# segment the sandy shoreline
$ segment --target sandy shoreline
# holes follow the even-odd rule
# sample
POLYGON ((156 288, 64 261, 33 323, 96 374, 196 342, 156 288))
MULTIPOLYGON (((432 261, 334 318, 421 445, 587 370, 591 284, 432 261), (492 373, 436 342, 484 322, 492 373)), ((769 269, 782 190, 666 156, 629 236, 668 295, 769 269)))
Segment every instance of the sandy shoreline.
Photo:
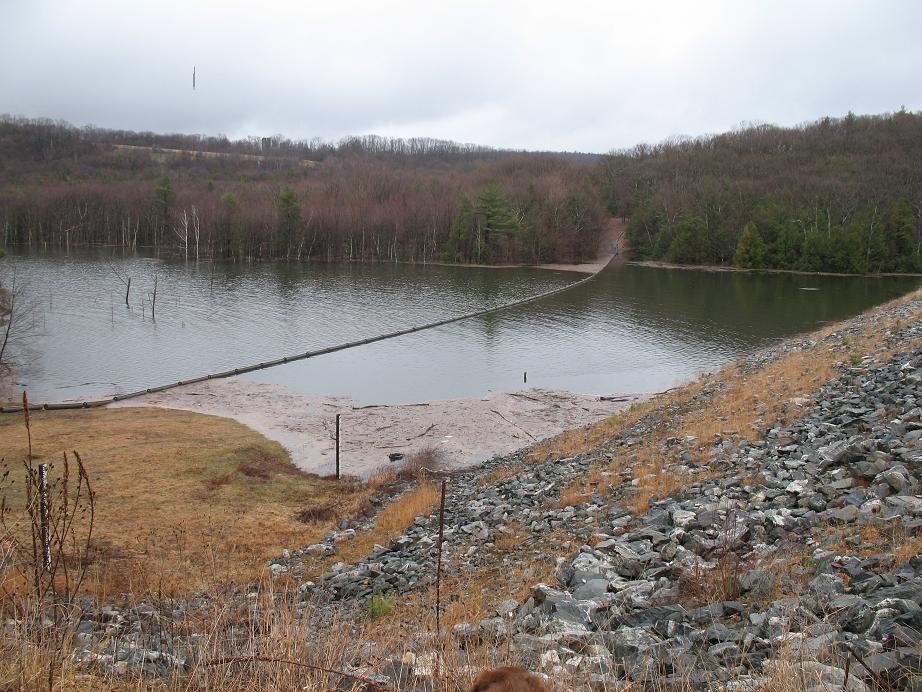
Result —
POLYGON ((335 414, 341 414, 341 472, 365 478, 389 464, 388 453, 396 452, 406 454, 431 445, 441 450, 448 466, 454 469, 474 465, 496 455, 512 452, 571 428, 582 426, 608 417, 647 397, 640 395, 589 396, 554 390, 534 389, 512 392, 492 393, 480 398, 425 402, 407 405, 356 407, 349 396, 300 395, 280 385, 235 379, 208 381, 109 405, 113 407, 154 406, 192 411, 235 419, 285 446, 297 468, 322 475, 334 473, 335 464, 333 435, 335 414))
POLYGON ((523 268, 562 271, 587 274, 594 274, 604 268, 611 263, 617 253, 613 252, 602 256, 593 261, 576 264, 560 263, 520 264, 478 264, 443 262, 427 262, 428 265, 485 269, 500 269, 523 268))

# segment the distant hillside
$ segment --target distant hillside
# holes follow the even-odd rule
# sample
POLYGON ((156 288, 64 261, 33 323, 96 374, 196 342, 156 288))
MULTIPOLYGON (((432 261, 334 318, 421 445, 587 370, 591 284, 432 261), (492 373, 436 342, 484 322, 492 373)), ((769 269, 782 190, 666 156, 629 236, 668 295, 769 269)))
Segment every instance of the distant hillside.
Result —
POLYGON ((637 257, 692 264, 709 264, 859 273, 922 271, 922 113, 900 112, 888 115, 827 118, 802 127, 788 128, 759 125, 720 135, 633 148, 606 156, 601 165, 602 186, 610 212, 630 217, 629 237, 637 257))
POLYGON ((25 246, 68 246, 96 244, 151 248, 180 255, 244 260, 278 258, 304 260, 520 262, 581 261, 594 256, 607 215, 591 178, 599 157, 585 154, 515 152, 425 138, 395 139, 373 136, 349 137, 338 142, 292 141, 279 136, 231 141, 226 138, 145 133, 73 127, 65 123, 2 116, 0 124, 0 243, 25 246))
POLYGON ((380 261, 451 261, 480 263, 582 261, 595 255, 609 213, 629 219, 629 237, 637 257, 682 263, 857 273, 922 271, 922 113, 829 118, 793 129, 760 124, 720 135, 639 146, 602 157, 587 154, 510 151, 424 138, 350 137, 337 142, 287 140, 281 136, 243 139, 76 128, 60 122, 0 116, 0 244, 31 246, 115 245, 202 258, 380 261))

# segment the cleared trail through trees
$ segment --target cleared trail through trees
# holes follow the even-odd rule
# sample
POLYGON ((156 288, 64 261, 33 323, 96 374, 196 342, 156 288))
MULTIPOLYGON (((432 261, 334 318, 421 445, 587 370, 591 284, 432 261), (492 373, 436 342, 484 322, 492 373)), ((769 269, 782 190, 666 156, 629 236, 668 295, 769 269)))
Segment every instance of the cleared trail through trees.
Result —
MULTIPOLYGON (((186 385, 217 379, 227 378, 246 373, 370 344, 470 319, 500 312, 504 310, 538 301, 585 284, 591 281, 619 255, 617 245, 613 253, 604 260, 601 267, 588 276, 565 286, 547 291, 522 299, 491 308, 468 313, 371 337, 249 365, 137 391, 89 401, 48 402, 29 404, 29 410, 61 410, 99 407, 115 402, 164 391, 186 385)), ((0 409, 0 413, 17 413, 23 410, 23 406, 5 406, 0 409)))

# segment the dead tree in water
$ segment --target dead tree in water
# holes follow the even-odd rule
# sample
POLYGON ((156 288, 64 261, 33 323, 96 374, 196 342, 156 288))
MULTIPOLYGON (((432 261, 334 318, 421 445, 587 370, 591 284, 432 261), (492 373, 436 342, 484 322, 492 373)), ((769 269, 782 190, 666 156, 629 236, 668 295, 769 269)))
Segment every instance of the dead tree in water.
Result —
POLYGON ((126 307, 130 307, 129 298, 131 282, 131 277, 126 277, 111 263, 107 262, 107 265, 119 280, 126 287, 125 300, 126 307))
POLYGON ((189 219, 187 211, 183 209, 178 222, 173 228, 174 233, 180 241, 184 254, 184 259, 188 261, 189 237, 189 219))
POLYGON ((0 333, 0 370, 7 368, 11 364, 13 359, 9 357, 9 352, 15 350, 13 345, 26 341, 36 331, 35 316, 37 305, 28 292, 28 283, 20 281, 14 273, 8 284, 6 281, 0 281, 0 333))
POLYGON ((154 277, 154 281, 153 292, 149 295, 151 302, 151 312, 152 320, 155 320, 155 308, 157 295, 158 277, 155 273, 154 277))
POLYGON ((181 214, 178 222, 173 228, 174 233, 180 241, 183 251, 185 260, 189 260, 190 229, 194 238, 195 250, 195 259, 197 263, 199 259, 200 236, 201 232, 201 222, 196 208, 193 204, 191 208, 191 216, 184 208, 181 214))
POLYGON ((201 228, 200 220, 195 205, 191 207, 193 226, 193 232, 195 239, 195 259, 197 263, 199 259, 200 236, 201 228))
POLYGON ((14 322, 17 316, 16 309, 16 294, 15 290, 11 290, 7 294, 5 301, 6 305, 2 305, 2 311, 6 313, 0 317, 7 319, 2 344, 0 344, 0 365, 3 365, 3 358, 10 336, 14 322))

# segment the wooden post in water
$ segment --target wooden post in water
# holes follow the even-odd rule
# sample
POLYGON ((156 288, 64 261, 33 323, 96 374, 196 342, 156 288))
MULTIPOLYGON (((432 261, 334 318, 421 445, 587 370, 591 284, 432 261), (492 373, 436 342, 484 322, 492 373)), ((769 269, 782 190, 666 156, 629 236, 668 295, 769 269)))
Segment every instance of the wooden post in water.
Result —
POLYGON ((128 278, 126 286, 126 290, 125 299, 126 307, 130 307, 129 301, 129 297, 131 282, 131 277, 128 277, 128 278))
POLYGON ((341 414, 336 414, 335 421, 335 457, 336 477, 338 481, 340 478, 340 420, 341 414))
POLYGON ((39 478, 40 520, 40 535, 42 551, 42 567, 45 572, 50 572, 52 567, 49 518, 48 464, 40 464, 38 467, 39 478))
POLYGON ((523 382, 526 383, 527 383, 527 372, 526 370, 523 374, 523 382))

